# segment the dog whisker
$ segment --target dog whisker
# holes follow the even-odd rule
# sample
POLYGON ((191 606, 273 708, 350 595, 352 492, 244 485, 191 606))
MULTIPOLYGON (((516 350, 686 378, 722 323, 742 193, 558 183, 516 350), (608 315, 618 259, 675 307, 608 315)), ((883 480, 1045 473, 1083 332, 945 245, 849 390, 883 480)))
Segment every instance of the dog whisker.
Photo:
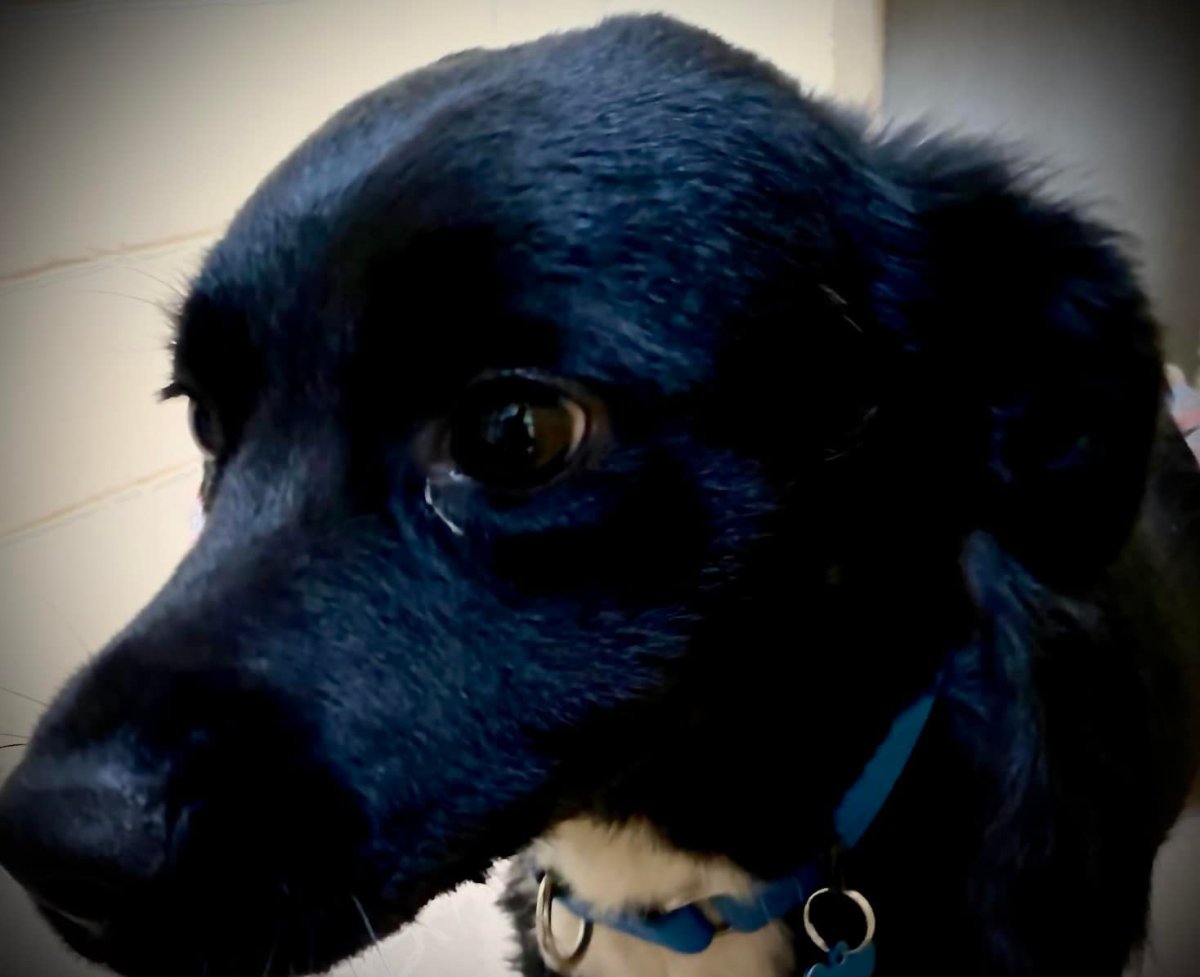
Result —
POLYGON ((353 894, 351 894, 351 899, 363 923, 369 937, 379 957, 385 975, 390 975, 390 969, 386 958, 383 953, 381 944, 377 936, 366 912, 359 899, 353 894))
POLYGON ((175 283, 169 281, 156 275, 137 265, 129 264, 124 266, 134 273, 139 274, 169 290, 181 301, 186 300, 187 296, 185 286, 175 283))
POLYGON ((271 970, 277 950, 279 942, 279 937, 277 933, 272 943, 263 972, 262 977, 270 977, 271 970))
POLYGON ((173 305, 162 300, 148 298, 114 290, 102 289, 88 289, 82 294, 93 295, 99 295, 122 298, 152 307, 158 312, 168 317, 173 313, 173 305))

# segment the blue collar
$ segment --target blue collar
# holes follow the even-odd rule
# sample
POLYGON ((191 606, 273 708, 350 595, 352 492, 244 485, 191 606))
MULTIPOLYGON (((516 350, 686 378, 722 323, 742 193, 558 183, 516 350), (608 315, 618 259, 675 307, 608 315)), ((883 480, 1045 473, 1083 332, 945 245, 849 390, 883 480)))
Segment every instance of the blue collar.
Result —
MULTIPOLYGON (((717 934, 726 931, 750 933, 761 929, 799 907, 828 880, 829 862, 824 859, 807 864, 788 876, 761 884, 749 898, 719 895, 666 912, 600 912, 561 887, 550 895, 586 923, 599 924, 679 953, 696 954, 707 949, 717 934)), ((856 846, 881 811, 913 753, 928 720, 937 692, 937 683, 899 714, 886 737, 842 798, 832 817, 839 846, 847 850, 856 846)))

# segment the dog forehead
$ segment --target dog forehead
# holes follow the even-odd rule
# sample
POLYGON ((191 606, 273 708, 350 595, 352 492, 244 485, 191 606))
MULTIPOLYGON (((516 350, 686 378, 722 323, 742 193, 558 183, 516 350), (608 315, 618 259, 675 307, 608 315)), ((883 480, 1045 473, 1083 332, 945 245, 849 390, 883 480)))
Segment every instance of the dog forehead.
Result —
POLYGON ((524 174, 525 178, 548 175, 540 167, 587 167, 590 162, 609 176, 620 176, 650 161, 664 162, 686 142, 720 152, 722 138, 742 128, 747 117, 781 107, 812 109, 798 97, 796 84, 765 63, 702 30, 659 16, 614 17, 593 28, 552 35, 503 49, 474 49, 453 54, 402 76, 358 98, 330 118, 267 177, 245 210, 246 217, 260 211, 334 217, 383 162, 410 147, 422 153, 440 136, 459 159, 520 141, 521 160, 536 168, 524 174))
MULTIPOLYGON (((483 367, 504 351, 579 372, 635 372, 649 368, 687 384, 691 354, 713 348, 713 332, 731 310, 745 309, 748 293, 772 276, 797 229, 789 209, 798 195, 821 199, 789 170, 797 143, 819 135, 820 122, 789 81, 758 61, 699 30, 653 17, 615 19, 595 28, 498 51, 465 51, 399 79, 348 106, 301 146, 262 184, 205 262, 194 289, 198 304, 234 310, 258 348, 277 348, 299 330, 319 330, 322 369, 359 344, 365 323, 396 332, 409 344, 419 330, 422 368, 442 352, 473 352, 483 367)), ((814 210, 808 231, 823 224, 814 210)))

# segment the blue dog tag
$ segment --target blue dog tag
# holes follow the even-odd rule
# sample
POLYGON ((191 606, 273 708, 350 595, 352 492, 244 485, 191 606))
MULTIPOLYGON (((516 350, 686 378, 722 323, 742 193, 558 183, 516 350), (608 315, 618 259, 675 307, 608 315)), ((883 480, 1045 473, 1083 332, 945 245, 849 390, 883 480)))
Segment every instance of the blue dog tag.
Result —
POLYGON ((837 943, 830 952, 827 963, 816 963, 806 972, 805 977, 872 977, 875 965, 875 945, 871 943, 850 954, 845 943, 837 943))

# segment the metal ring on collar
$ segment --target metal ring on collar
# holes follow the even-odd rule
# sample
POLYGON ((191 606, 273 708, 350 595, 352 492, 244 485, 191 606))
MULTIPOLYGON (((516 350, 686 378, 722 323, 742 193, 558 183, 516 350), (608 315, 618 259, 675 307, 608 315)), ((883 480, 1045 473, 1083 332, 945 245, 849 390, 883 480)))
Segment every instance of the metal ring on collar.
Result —
POLYGON ((590 920, 580 920, 580 931, 573 947, 566 953, 560 952, 553 933, 552 924, 553 905, 557 884, 551 872, 546 871, 543 875, 538 888, 535 911, 536 931, 539 946, 551 967, 563 973, 569 973, 582 959, 588 949, 594 926, 590 920))
POLYGON ((803 910, 803 925, 808 936, 819 949, 826 953, 830 953, 830 947, 817 930, 811 919, 811 905, 814 899, 824 894, 831 893, 842 895, 854 902, 863 915, 865 923, 865 933, 860 943, 846 952, 856 953, 871 943, 875 932, 876 922, 874 911, 867 899, 859 892, 852 890, 822 888, 812 893, 805 902, 803 910))

